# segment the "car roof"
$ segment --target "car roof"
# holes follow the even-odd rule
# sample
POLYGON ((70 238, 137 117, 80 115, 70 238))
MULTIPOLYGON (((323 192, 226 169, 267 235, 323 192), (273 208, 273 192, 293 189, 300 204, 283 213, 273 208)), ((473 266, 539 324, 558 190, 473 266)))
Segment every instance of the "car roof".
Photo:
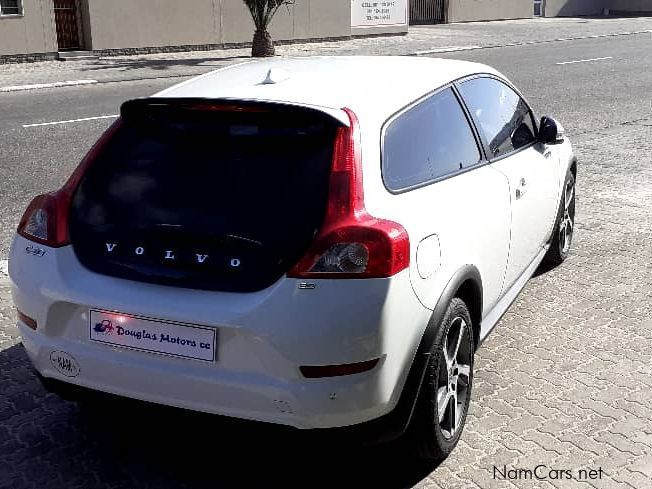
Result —
POLYGON ((346 107, 354 111, 360 119, 379 118, 383 121, 407 105, 438 88, 454 80, 477 73, 500 74, 490 67, 481 64, 455 60, 407 56, 347 56, 343 57, 322 57, 276 58, 259 61, 250 61, 220 69, 182 83, 159 93, 156 97, 227 99, 263 101, 289 104, 317 108, 348 124, 348 119, 341 109, 346 107))

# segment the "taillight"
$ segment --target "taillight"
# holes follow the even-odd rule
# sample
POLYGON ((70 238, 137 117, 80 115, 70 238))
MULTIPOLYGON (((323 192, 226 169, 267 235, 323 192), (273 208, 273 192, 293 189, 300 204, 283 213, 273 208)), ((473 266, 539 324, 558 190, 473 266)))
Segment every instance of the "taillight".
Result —
POLYGON ((61 247, 70 244, 68 225, 68 219, 72 198, 85 172, 95 159, 105 144, 121 125, 121 121, 119 118, 99 139, 84 158, 68 180, 60 190, 50 193, 37 196, 32 200, 20 221, 17 230, 18 234, 30 240, 52 247, 61 247))
POLYGON ((351 110, 344 108, 350 120, 350 126, 338 128, 335 142, 329 187, 329 194, 326 215, 321 229, 308 251, 290 271, 287 277, 296 278, 380 278, 392 276, 408 267, 410 258, 409 238, 406 231, 400 224, 371 216, 365 209, 362 182, 359 123, 355 114, 351 110))
POLYGON ((29 205, 20 222, 17 230, 20 235, 30 240, 52 247, 60 247, 69 244, 67 220, 67 207, 63 201, 64 199, 60 191, 35 197, 29 205))

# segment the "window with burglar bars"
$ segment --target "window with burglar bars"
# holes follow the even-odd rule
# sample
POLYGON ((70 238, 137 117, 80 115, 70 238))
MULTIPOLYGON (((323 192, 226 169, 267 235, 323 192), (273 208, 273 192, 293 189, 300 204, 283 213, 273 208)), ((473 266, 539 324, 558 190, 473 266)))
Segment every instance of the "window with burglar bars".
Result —
POLYGON ((0 0, 0 15, 22 15, 23 12, 21 0, 0 0))

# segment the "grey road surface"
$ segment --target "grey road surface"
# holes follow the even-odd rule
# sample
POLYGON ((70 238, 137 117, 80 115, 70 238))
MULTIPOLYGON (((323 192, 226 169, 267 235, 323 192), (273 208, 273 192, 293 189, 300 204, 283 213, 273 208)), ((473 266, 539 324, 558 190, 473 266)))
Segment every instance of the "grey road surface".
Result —
MULTIPOLYGON (((0 287, 0 488, 42 487, 93 488, 377 487, 460 488, 555 488, 634 489, 652 487, 652 373, 649 346, 652 341, 652 153, 652 58, 649 34, 453 53, 449 57, 485 62, 499 68, 520 87, 540 115, 549 113, 563 122, 572 138, 580 161, 578 215, 573 255, 561 268, 539 271, 477 355, 473 403, 464 435, 455 453, 439 467, 411 462, 400 445, 360 451, 344 443, 324 442, 283 430, 123 402, 75 405, 45 394, 35 380, 17 339, 7 289, 0 287), (538 467, 542 480, 525 479, 519 470, 538 467)), ((0 259, 5 256, 14 226, 31 195, 59 186, 109 121, 84 122, 24 129, 21 125, 112 114, 126 98, 152 93, 166 86, 165 80, 0 95, 0 175, 0 259)))

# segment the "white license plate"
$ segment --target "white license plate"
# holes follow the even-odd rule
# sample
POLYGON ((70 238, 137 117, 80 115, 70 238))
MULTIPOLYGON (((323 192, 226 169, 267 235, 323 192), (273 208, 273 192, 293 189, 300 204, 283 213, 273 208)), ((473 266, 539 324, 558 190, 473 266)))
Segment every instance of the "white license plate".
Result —
POLYGON ((90 310, 90 340, 116 346, 178 357, 211 362, 215 361, 216 339, 216 329, 117 313, 97 310, 90 310))

